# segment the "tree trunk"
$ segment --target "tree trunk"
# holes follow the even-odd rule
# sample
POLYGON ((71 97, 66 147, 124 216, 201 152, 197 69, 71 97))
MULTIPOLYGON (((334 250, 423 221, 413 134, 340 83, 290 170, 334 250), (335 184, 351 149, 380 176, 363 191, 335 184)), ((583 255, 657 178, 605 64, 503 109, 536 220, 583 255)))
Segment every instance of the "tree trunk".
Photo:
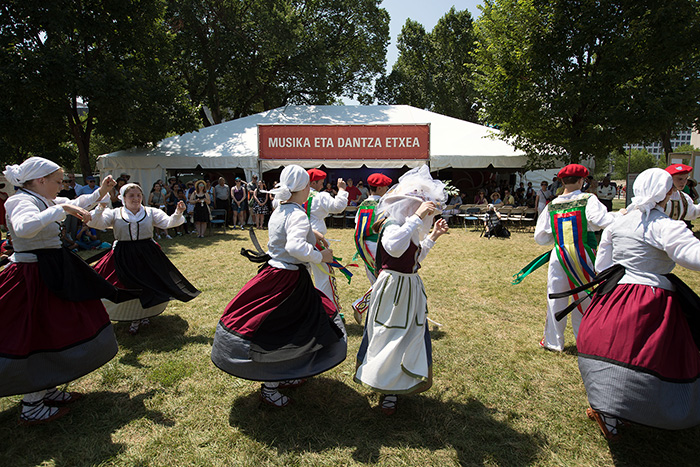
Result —
POLYGON ((664 150, 666 164, 668 164, 669 154, 673 152, 670 141, 671 135, 671 130, 665 130, 660 133, 662 146, 664 150))
POLYGON ((80 167, 83 177, 93 174, 89 153, 91 133, 94 127, 94 120, 89 109, 85 122, 81 121, 77 108, 77 99, 73 97, 71 105, 68 106, 68 121, 71 132, 78 149, 80 167))

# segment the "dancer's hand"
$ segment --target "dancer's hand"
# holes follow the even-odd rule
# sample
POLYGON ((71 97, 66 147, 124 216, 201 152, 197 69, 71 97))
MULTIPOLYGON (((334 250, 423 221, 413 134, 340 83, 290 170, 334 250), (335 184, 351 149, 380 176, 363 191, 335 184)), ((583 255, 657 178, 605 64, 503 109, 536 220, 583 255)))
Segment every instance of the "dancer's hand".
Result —
POLYGON ((417 210, 415 214, 419 216, 421 219, 425 219, 426 216, 433 214, 436 209, 436 205, 433 201, 428 201, 422 203, 417 210))
POLYGON ((180 200, 177 205, 177 206, 176 210, 177 214, 182 214, 185 212, 186 208, 186 207, 185 203, 181 200, 180 200))
POLYGON ((338 178, 337 183, 338 189, 343 189, 344 191, 347 187, 347 185, 346 183, 342 178, 338 178))
POLYGON ((99 190, 100 194, 100 198, 102 198, 109 193, 109 192, 112 188, 116 186, 116 182, 111 175, 108 175, 102 180, 101 185, 99 190))
POLYGON ((322 262, 327 263, 333 262, 333 253, 332 249, 328 248, 326 249, 321 251, 322 257, 322 262))
POLYGON ((82 220, 85 224, 91 220, 91 216, 90 212, 81 207, 69 204, 60 204, 60 205, 68 215, 71 215, 82 220))
POLYGON ((329 248, 329 244, 322 233, 318 232, 317 230, 313 230, 316 239, 316 243, 320 244, 321 245, 325 248, 329 248))
POLYGON ((438 219, 435 223, 432 233, 430 235, 430 239, 435 242, 442 235, 448 232, 449 228, 447 222, 443 219, 438 219))

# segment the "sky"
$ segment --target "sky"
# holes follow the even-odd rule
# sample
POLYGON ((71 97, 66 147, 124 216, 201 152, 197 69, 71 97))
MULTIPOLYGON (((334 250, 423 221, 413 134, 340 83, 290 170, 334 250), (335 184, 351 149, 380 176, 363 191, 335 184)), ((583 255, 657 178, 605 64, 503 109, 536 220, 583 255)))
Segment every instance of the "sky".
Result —
POLYGON ((384 0, 380 6, 388 11, 390 18, 390 42, 387 53, 387 74, 391 69, 399 54, 396 46, 398 34, 408 18, 422 24, 427 33, 432 31, 438 20, 446 14, 453 5, 457 11, 469 10, 474 20, 481 14, 476 5, 483 3, 480 0, 384 0))

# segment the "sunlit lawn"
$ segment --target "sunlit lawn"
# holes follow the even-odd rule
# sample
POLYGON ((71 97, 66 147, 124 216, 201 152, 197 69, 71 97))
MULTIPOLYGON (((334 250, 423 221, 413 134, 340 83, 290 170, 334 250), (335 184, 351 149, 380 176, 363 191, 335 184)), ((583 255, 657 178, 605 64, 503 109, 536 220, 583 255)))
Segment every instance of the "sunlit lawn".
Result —
MULTIPOLYGON (((88 394, 65 419, 43 426, 27 428, 17 426, 19 396, 0 399, 0 466, 56 465, 249 466, 326 466, 371 464, 393 466, 507 465, 681 465, 695 462, 700 429, 671 432, 632 426, 618 445, 608 446, 595 423, 585 418, 586 396, 577 367, 575 343, 569 326, 566 352, 557 355, 538 348, 544 325, 546 269, 539 270, 517 287, 510 284, 512 274, 548 248, 535 245, 531 232, 515 232, 510 240, 481 239, 478 231, 456 228, 441 238, 420 269, 427 289, 430 317, 444 326, 432 330, 435 386, 423 395, 402 398, 396 416, 384 417, 376 408, 379 397, 351 381, 362 330, 353 320, 349 305, 369 286, 363 271, 357 269, 352 284, 339 284, 348 323, 349 353, 345 363, 289 392, 296 402, 282 411, 259 406, 258 383, 237 379, 215 368, 209 358, 215 326, 225 305, 257 269, 239 254, 241 247, 251 248, 247 232, 229 231, 199 239, 188 237, 161 242, 169 257, 203 293, 190 303, 172 303, 163 315, 152 320, 152 326, 132 338, 125 323, 116 324, 120 353, 108 364, 68 387, 88 394)), ((332 228, 328 235, 338 256, 350 261, 353 251, 350 229, 332 228)), ((700 290, 699 274, 678 268, 676 272, 694 288, 700 290)), ((263 245, 268 231, 257 232, 263 245)))

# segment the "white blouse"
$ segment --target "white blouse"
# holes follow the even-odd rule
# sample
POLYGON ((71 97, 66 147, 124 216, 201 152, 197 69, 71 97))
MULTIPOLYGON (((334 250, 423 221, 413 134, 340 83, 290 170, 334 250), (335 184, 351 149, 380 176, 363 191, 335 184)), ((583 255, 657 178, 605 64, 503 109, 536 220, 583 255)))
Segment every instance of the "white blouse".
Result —
POLYGON ((126 241, 147 239, 153 237, 153 227, 164 229, 172 228, 181 225, 185 222, 184 216, 176 212, 169 216, 161 210, 156 208, 141 206, 138 212, 135 214, 128 209, 124 207, 114 209, 104 208, 99 206, 91 212, 92 218, 88 225, 97 229, 113 228, 115 240, 120 241, 126 241))
POLYGON ((419 216, 414 214, 406 219, 402 225, 394 224, 390 224, 385 227, 381 238, 381 242, 385 251, 393 257, 397 258, 406 252, 411 242, 422 247, 417 261, 419 263, 425 258, 432 247, 436 243, 427 236, 422 242, 419 237, 423 221, 419 216))
POLYGON ((322 260, 322 253, 314 248, 316 239, 304 209, 297 203, 283 203, 271 214, 268 225, 269 236, 268 247, 268 253, 271 257, 269 264, 275 268, 297 270, 299 264, 308 263, 320 264, 322 260))

